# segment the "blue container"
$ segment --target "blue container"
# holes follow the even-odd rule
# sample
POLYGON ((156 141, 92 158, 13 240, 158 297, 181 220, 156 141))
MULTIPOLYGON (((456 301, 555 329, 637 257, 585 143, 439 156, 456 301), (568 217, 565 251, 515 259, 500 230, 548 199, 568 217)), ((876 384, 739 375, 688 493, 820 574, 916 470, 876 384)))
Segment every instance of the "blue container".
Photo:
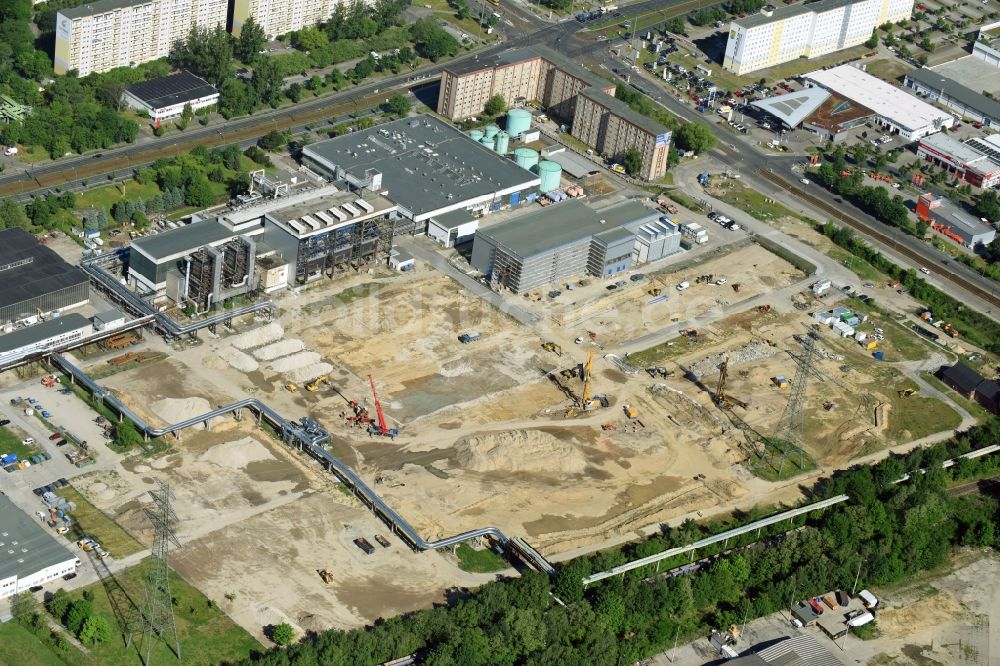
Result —
POLYGON ((873 353, 873 357, 877 360, 881 361, 884 360, 884 352, 878 351, 873 353))

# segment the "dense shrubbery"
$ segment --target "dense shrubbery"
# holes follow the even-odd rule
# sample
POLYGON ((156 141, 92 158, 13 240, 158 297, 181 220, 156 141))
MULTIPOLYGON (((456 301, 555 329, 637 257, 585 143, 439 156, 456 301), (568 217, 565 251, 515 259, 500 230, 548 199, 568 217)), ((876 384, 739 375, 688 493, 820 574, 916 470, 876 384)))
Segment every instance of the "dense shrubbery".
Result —
POLYGON ((626 545, 565 563, 553 581, 531 571, 517 579, 487 584, 449 605, 390 619, 372 627, 347 632, 330 631, 307 637, 301 644, 251 657, 244 664, 291 665, 371 664, 414 653, 421 654, 421 663, 443 665, 588 663, 600 666, 633 662, 669 648, 677 635, 682 639, 741 620, 745 612, 752 618, 786 608, 789 600, 839 587, 850 588, 860 567, 860 585, 889 585, 944 563, 953 545, 992 546, 995 538, 996 503, 978 495, 950 498, 944 490, 947 480, 997 472, 1000 466, 997 456, 965 461, 945 471, 939 465, 944 459, 1000 440, 999 421, 991 421, 947 442, 889 458, 876 465, 856 467, 821 481, 813 490, 814 500, 847 492, 852 500, 777 529, 806 526, 762 547, 751 547, 715 562, 707 569, 693 575, 642 580, 655 571, 636 571, 583 590, 580 577, 639 556, 648 555, 760 517, 751 513, 709 528, 688 522, 648 541, 626 545), (906 483, 893 484, 904 472, 920 468, 929 470, 906 483), (550 592, 557 594, 567 607, 554 603, 550 592))

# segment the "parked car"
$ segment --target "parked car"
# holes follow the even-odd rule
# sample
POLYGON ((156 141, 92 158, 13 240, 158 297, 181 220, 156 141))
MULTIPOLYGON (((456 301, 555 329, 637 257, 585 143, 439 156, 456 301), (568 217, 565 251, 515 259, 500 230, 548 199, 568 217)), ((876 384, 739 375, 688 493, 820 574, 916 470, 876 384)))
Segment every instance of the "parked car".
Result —
POLYGON ((48 437, 50 441, 54 441, 61 438, 63 436, 59 433, 54 433, 48 437))
POLYGON ((22 440, 21 444, 27 446, 33 444, 35 442, 34 438, 29 437, 22 440))
POLYGON ((51 415, 51 413, 45 410, 41 410, 40 412, 42 417, 45 418, 49 418, 51 415))
POLYGON ((0 427, 5 426, 10 424, 10 420, 8 419, 3 419, 1 420, 0 421, 0 427))

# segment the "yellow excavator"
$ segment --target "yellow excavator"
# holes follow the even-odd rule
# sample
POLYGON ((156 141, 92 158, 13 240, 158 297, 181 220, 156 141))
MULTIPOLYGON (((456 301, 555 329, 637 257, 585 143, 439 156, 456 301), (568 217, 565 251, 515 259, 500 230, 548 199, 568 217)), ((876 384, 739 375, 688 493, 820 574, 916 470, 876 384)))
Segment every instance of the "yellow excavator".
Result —
POLYGON ((327 375, 322 375, 306 385, 305 387, 307 391, 312 392, 318 390, 321 384, 329 384, 329 379, 327 375))
POLYGON ((918 389, 914 388, 906 388, 897 390, 897 394, 901 397, 909 397, 914 395, 918 393, 918 389))
POLYGON ((562 356, 562 350, 561 346, 554 342, 549 341, 542 344, 542 348, 546 350, 554 353, 558 356, 562 356))

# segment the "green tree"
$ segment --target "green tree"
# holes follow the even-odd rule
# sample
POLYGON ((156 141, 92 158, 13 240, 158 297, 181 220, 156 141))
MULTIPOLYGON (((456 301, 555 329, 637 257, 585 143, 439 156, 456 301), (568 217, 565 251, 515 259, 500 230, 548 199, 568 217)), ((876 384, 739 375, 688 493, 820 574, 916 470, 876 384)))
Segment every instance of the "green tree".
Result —
POLYGON ((641 173, 643 166, 643 160, 641 152, 634 146, 628 148, 625 152, 622 159, 622 165, 628 174, 634 177, 641 173))
POLYGON ((206 207, 213 203, 214 197, 210 183, 204 175, 198 174, 190 179, 185 189, 184 198, 184 203, 189 206, 206 207))
POLYGON ((281 148, 286 145, 286 137, 280 132, 276 130, 272 130, 258 139, 258 146, 265 150, 273 152, 281 148))
POLYGON ((39 614, 39 605, 37 600, 31 592, 26 590, 15 595, 11 602, 11 614, 15 621, 24 626, 31 626, 36 622, 36 618, 39 614))
POLYGON ((506 101, 502 95, 497 94, 490 97, 484 105, 484 111, 485 115, 495 117, 504 113, 507 109, 506 101))
POLYGON ((385 110, 389 113, 398 117, 404 117, 408 115, 411 109, 411 105, 409 101, 404 95, 396 94, 389 98, 385 106, 385 110))
POLYGON ((707 125, 699 122, 688 122, 680 127, 674 135, 674 140, 680 148, 687 150, 692 150, 696 153, 704 153, 713 148, 717 142, 716 138, 707 125))
POLYGON ((294 103, 298 103, 301 99, 303 86, 296 82, 289 85, 285 92, 288 99, 294 103))
POLYGON ((80 640, 87 646, 93 646, 99 643, 106 641, 112 637, 112 627, 108 620, 103 616, 98 614, 91 614, 84 622, 79 634, 80 640))
POLYGON ((279 646, 283 646, 291 644, 295 639, 295 630, 289 623, 282 623, 272 627, 271 635, 272 641, 279 646))
POLYGON ((240 79, 234 77, 226 80, 219 88, 220 93, 219 110, 222 115, 227 118, 251 114, 257 105, 257 98, 250 86, 240 79))
POLYGON ((87 619, 94 613, 90 602, 81 599, 72 603, 66 616, 66 627, 75 635, 79 635, 87 619))
POLYGON ((6 229, 11 228, 28 228, 30 223, 23 206, 12 198, 3 198, 0 202, 0 228, 6 229))
POLYGON ((192 28, 186 40, 173 53, 171 57, 172 62, 176 67, 189 70, 219 87, 232 74, 233 40, 223 27, 217 26, 213 29, 196 27, 192 28))
POLYGON ((873 32, 872 36, 865 42, 865 47, 872 49, 876 48, 878 45, 878 37, 877 33, 873 32))
POLYGON ((411 27, 411 35, 419 53, 429 59, 436 62, 439 58, 456 54, 461 47, 457 40, 445 30, 431 17, 424 17, 413 23, 411 27))
POLYGON ((680 35, 686 35, 686 24, 682 16, 676 16, 667 22, 666 26, 666 30, 672 33, 680 35))
POLYGON ((64 621, 67 611, 72 603, 72 599, 67 591, 62 588, 58 588, 49 600, 46 605, 49 612, 60 623, 64 621))
POLYGON ((246 19, 241 28, 239 37, 235 41, 233 50, 237 58, 245 64, 250 64, 264 48, 266 41, 266 36, 262 26, 258 25, 252 15, 246 19))
POLYGON ((273 58, 260 57, 254 61, 254 71, 249 85, 254 91, 258 100, 263 103, 272 106, 277 106, 281 100, 283 85, 283 76, 277 61, 273 58))
POLYGON ((122 451, 129 450, 143 442, 142 436, 131 421, 125 419, 115 425, 114 431, 114 442, 117 449, 122 451))

